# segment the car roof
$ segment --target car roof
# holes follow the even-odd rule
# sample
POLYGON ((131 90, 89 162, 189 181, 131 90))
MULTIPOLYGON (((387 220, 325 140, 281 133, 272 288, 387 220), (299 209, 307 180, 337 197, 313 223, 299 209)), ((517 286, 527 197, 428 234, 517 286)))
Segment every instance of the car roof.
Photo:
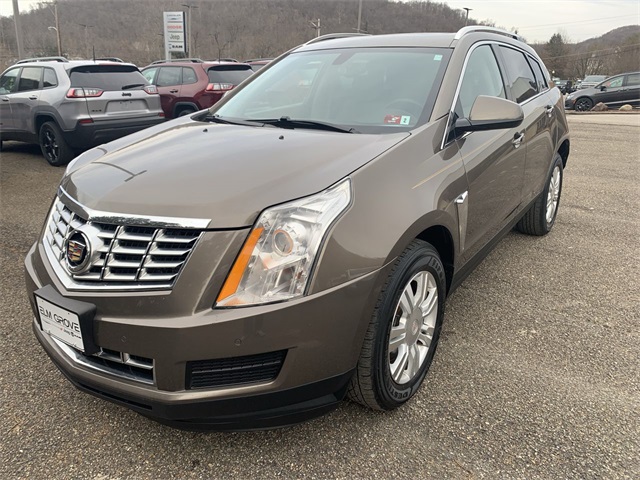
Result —
POLYGON ((242 65, 246 65, 248 64, 237 62, 222 61, 214 60, 208 60, 200 61, 196 62, 187 60, 181 61, 172 60, 172 61, 161 62, 157 61, 143 68, 146 69, 150 67, 167 66, 188 66, 201 65, 205 69, 211 66, 222 65, 235 65, 233 66, 242 65))
POLYGON ((32 61, 22 61, 15 64, 15 66, 50 66, 57 65, 67 70, 80 66, 93 65, 107 65, 128 66, 138 68, 135 64, 129 63, 101 60, 69 60, 62 62, 58 60, 39 60, 35 59, 32 61))
POLYGON ((319 50, 331 48, 377 47, 441 47, 449 48, 455 37, 455 33, 404 33, 400 34, 370 35, 363 35, 347 36, 319 41, 313 41, 319 39, 315 39, 299 47, 296 51, 304 51, 319 50))

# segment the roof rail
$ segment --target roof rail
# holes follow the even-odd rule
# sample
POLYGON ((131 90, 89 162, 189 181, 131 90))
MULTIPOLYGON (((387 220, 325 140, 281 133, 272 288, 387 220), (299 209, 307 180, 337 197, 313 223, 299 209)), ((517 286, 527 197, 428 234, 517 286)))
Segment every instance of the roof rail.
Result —
POLYGON ((151 65, 160 64, 160 63, 181 62, 200 63, 204 63, 203 59, 197 58, 181 58, 183 59, 178 59, 158 60, 151 63, 151 65))
POLYGON ((523 38, 517 34, 512 32, 497 28, 479 25, 469 26, 464 27, 457 31, 454 37, 454 40, 458 40, 464 36, 470 33, 481 32, 491 33, 503 35, 522 42, 525 42, 523 38))
POLYGON ((109 61, 119 63, 125 63, 123 60, 117 57, 102 57, 98 58, 95 58, 96 61, 109 61))
POLYGON ((43 62, 47 61, 64 62, 66 63, 70 61, 64 57, 59 56, 57 57, 40 57, 24 59, 20 60, 15 63, 19 64, 35 62, 43 62))
POLYGON ((309 45, 317 43, 322 41, 335 39, 351 37, 360 36, 369 36, 369 34, 357 33, 332 33, 324 35, 311 39, 303 45, 309 45))

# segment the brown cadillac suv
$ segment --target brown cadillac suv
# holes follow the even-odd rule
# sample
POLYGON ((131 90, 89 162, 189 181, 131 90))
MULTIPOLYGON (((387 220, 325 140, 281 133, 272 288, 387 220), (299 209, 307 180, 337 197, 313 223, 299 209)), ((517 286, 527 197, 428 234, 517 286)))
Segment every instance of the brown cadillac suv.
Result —
POLYGON ((390 410, 409 400, 421 385, 434 356, 444 316, 445 300, 504 234, 514 227, 533 236, 548 234, 555 222, 570 144, 562 99, 537 54, 515 35, 491 28, 467 27, 456 33, 371 36, 335 35, 320 37, 282 55, 206 112, 177 119, 85 152, 68 166, 39 239, 26 256, 27 286, 34 313, 33 329, 42 346, 64 375, 81 390, 181 428, 244 429, 278 427, 317 416, 334 408, 345 395, 373 409, 390 410))

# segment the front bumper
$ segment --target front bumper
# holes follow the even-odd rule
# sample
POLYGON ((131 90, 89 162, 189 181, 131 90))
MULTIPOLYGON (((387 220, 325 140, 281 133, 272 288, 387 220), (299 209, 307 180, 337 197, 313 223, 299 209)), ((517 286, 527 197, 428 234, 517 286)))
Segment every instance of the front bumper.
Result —
POLYGON ((575 104, 576 99, 574 98, 571 99, 567 98, 566 97, 564 107, 565 105, 565 109, 573 109, 575 104))
MULTIPOLYGON (((95 298, 98 307, 94 323, 93 340, 99 347, 153 360, 153 381, 145 383, 120 375, 97 370, 75 360, 34 321, 33 328, 37 338, 58 368, 79 389, 174 426, 190 429, 257 429, 289 425, 323 414, 335 407, 344 395, 360 352, 378 271, 318 294, 285 303, 234 309, 209 309, 191 314, 144 318, 145 312, 127 310, 121 317, 103 315, 105 298, 95 298), (267 381, 196 389, 188 383, 188 363, 216 359, 230 359, 274 351, 287 351, 277 377, 267 381)), ((65 291, 40 253, 41 249, 34 246, 25 259, 27 289, 36 316, 33 292, 45 285, 51 285, 64 297, 86 302, 99 295, 65 291)), ((116 303, 118 294, 132 297, 131 292, 110 293, 116 303)), ((134 293, 144 302, 144 295, 134 293)))

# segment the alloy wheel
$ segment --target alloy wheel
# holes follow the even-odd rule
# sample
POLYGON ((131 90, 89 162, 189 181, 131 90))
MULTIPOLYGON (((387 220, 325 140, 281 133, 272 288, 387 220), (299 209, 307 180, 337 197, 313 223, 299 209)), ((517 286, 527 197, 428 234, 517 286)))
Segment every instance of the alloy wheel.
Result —
POLYGON ((389 337, 389 365, 391 376, 397 384, 406 384, 415 378, 424 363, 433 339, 438 313, 438 293, 436 281, 433 275, 427 271, 421 271, 412 277, 403 290, 394 312, 394 316, 389 337))
POLYGON ((54 133, 50 130, 46 130, 44 136, 43 146, 46 154, 50 161, 57 161, 59 154, 59 147, 54 133))
POLYGON ((559 166, 555 166, 549 184, 547 199, 546 210, 546 219, 548 225, 553 221, 557 208, 560 194, 561 182, 561 174, 559 166))

